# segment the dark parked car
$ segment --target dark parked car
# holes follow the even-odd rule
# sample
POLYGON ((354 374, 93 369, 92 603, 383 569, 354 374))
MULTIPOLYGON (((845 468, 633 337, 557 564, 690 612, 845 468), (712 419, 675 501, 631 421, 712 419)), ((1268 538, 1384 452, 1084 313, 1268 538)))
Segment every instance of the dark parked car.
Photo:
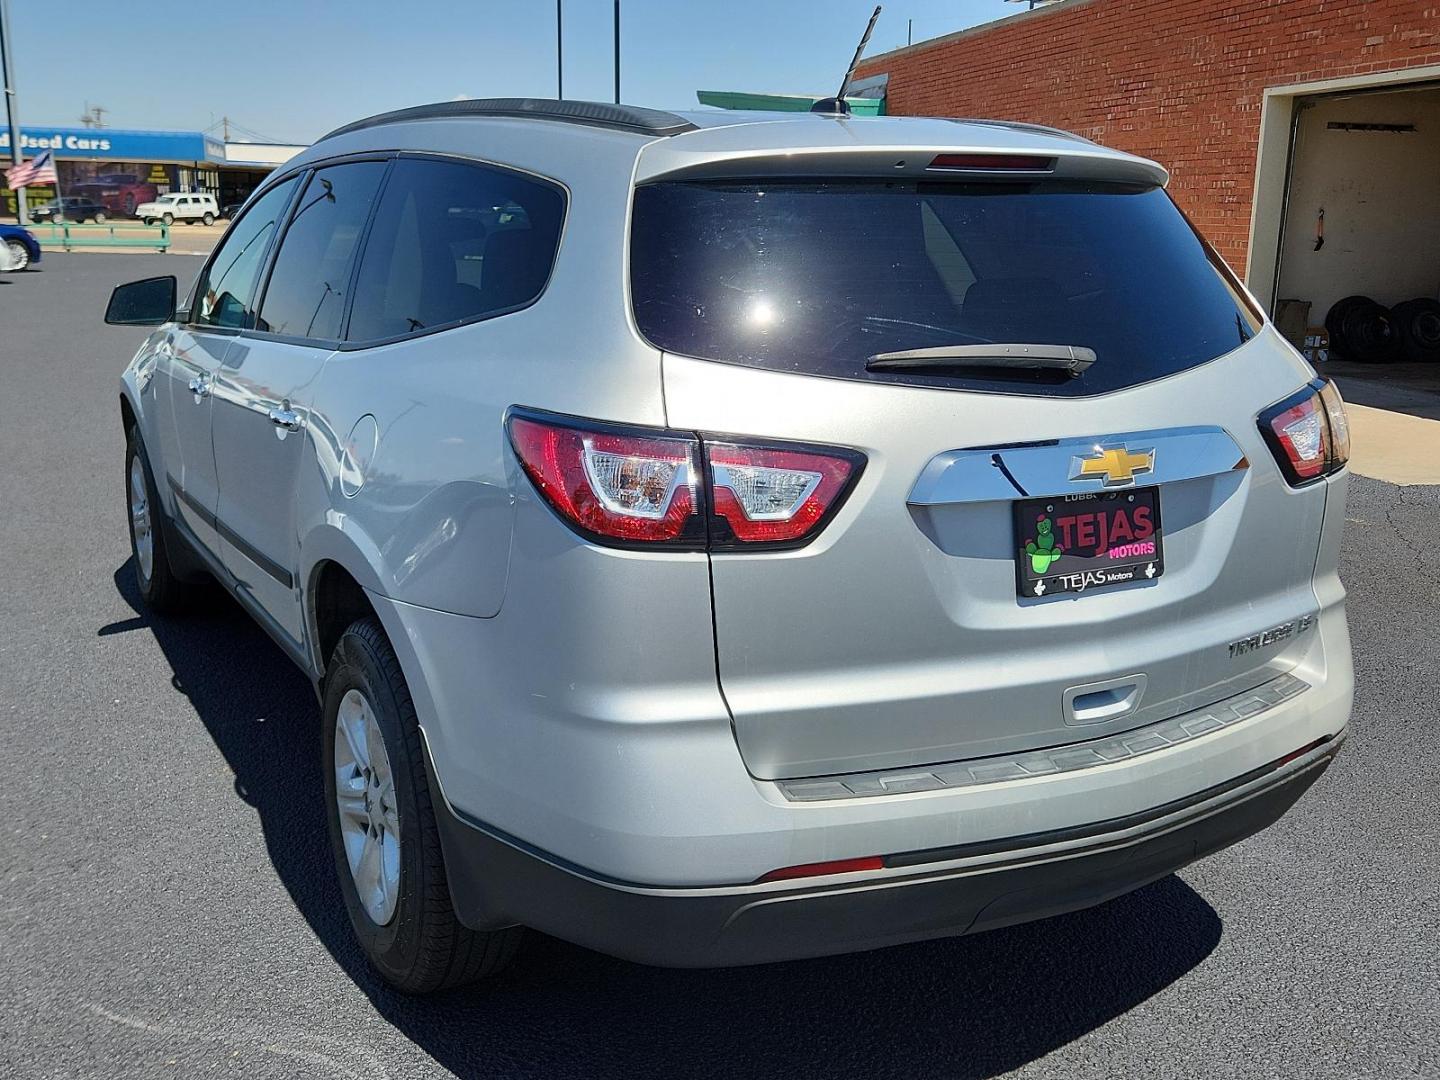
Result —
POLYGON ((88 197, 66 196, 47 203, 36 206, 30 213, 36 223, 57 222, 83 223, 89 220, 99 223, 105 223, 109 212, 106 206, 88 197))
POLYGON ((31 265, 41 261, 41 249, 33 235, 26 229, 19 226, 0 224, 0 265, 0 270, 25 270, 31 265))

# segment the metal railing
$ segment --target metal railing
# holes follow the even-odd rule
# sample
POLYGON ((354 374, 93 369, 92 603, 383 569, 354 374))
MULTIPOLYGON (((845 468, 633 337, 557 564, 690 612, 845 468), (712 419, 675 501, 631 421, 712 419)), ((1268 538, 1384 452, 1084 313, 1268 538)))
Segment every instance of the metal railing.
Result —
POLYGON ((171 247, 170 228, 163 223, 152 226, 124 223, 117 224, 91 225, 64 223, 50 223, 28 226, 43 249, 57 249, 69 251, 79 248, 104 248, 108 247, 141 248, 165 252, 171 247))

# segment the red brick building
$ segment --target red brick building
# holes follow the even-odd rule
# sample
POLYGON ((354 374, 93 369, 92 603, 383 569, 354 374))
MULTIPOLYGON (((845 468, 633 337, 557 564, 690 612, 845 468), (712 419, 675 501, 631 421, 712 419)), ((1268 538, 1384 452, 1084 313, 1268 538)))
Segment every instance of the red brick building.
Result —
MULTIPOLYGON (((1321 314, 1335 289, 1435 293, 1440 290, 1440 2, 1431 0, 1065 0, 1049 6, 864 60, 855 79, 884 83, 888 113, 1009 118, 1052 125, 1158 160, 1171 171, 1175 199, 1264 301, 1308 288, 1321 314), (1426 218, 1418 227, 1420 254, 1429 251, 1428 278, 1356 283, 1354 267, 1377 254, 1375 213, 1413 205, 1426 218), (1319 204, 1325 204, 1331 256, 1308 260, 1319 204), (1309 156, 1304 205, 1292 205, 1301 150, 1309 156), (1368 248, 1347 263, 1335 256, 1351 241, 1368 248), (1356 182, 1367 189, 1355 206, 1341 205, 1356 182), (1393 184, 1375 182, 1385 170, 1405 174, 1393 184)), ((1390 222, 1378 230, 1416 241, 1416 222, 1390 222)))

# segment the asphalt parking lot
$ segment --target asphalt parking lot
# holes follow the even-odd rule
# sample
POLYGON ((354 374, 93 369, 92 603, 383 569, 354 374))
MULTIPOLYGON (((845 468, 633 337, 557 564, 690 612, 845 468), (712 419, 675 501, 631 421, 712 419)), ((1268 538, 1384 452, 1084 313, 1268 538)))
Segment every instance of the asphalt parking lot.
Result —
POLYGON ((818 961, 725 971, 667 971, 635 966, 533 934, 510 972, 482 989, 426 1000, 403 999, 381 986, 352 945, 326 845, 319 770, 318 709, 305 681, 240 610, 218 593, 207 611, 182 619, 151 619, 140 609, 128 562, 116 380, 141 333, 100 323, 111 284, 161 272, 192 280, 200 260, 177 255, 51 254, 40 273, 0 275, 0 688, 0 944, 0 1077, 578 1077, 1038 1077, 1440 1077, 1440 543, 1440 490, 1354 479, 1344 560, 1358 681, 1352 738, 1334 767, 1284 821, 1235 848, 1099 909, 977 937, 818 961))

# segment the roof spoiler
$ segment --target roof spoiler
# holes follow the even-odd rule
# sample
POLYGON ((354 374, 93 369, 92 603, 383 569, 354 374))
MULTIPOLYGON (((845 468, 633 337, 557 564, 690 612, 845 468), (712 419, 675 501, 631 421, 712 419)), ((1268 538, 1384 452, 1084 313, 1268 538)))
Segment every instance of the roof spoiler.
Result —
POLYGON ((675 114, 655 109, 587 101, 527 98, 491 98, 442 102, 386 112, 347 124, 326 134, 321 141, 353 132, 389 124, 450 118, 498 118, 539 120, 593 126, 658 137, 665 137, 696 130, 695 125, 675 114))

